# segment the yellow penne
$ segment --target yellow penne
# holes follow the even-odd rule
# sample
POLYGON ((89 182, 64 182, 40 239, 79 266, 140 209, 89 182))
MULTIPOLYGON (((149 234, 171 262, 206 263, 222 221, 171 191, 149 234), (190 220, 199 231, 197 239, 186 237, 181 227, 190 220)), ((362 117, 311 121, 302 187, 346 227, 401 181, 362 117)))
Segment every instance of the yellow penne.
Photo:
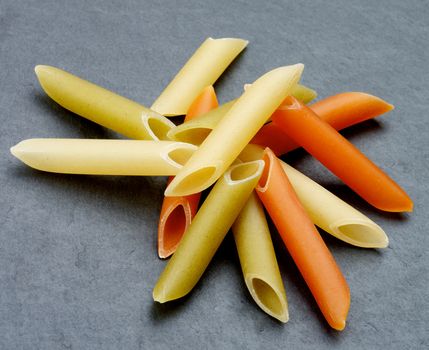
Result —
MULTIPOLYGON (((189 121, 174 127, 168 132, 167 136, 172 140, 200 145, 209 134, 231 108, 237 100, 234 99, 203 115, 198 118, 189 121)), ((307 103, 317 97, 317 93, 313 90, 302 85, 298 84, 292 89, 292 95, 306 103, 307 103)))
POLYGON ((264 123, 290 92, 294 85, 298 82, 304 67, 301 63, 296 65, 283 67, 272 70, 261 77, 238 99, 205 140, 169 185, 164 195, 171 196, 187 195, 204 190, 216 181, 227 169, 264 123))
POLYGON ((35 69, 36 74, 43 89, 51 98, 63 107, 81 116, 130 138, 144 140, 167 140, 166 133, 175 125, 163 116, 135 102, 62 70, 54 67, 43 65, 37 65, 35 69))
POLYGON ((247 45, 249 41, 233 38, 224 38, 218 39, 208 38, 204 42, 195 52, 191 57, 152 105, 151 108, 161 114, 166 116, 185 115, 189 107, 204 87, 211 85, 215 82, 228 66, 247 45))
POLYGON ((153 297, 155 301, 162 303, 182 297, 190 292, 202 275, 222 241, 248 199, 261 175, 264 165, 263 161, 260 160, 231 166, 215 185, 199 210, 182 238, 178 247, 157 282, 153 291, 153 297))
MULTIPOLYGON (((281 163, 301 203, 306 210, 312 221, 316 225, 337 238, 343 241, 353 245, 365 248, 384 248, 388 246, 388 238, 383 229, 370 219, 336 196, 306 176, 284 162, 281 163)), ((240 159, 244 161, 248 161, 256 159, 260 159, 264 149, 256 145, 248 145, 240 155, 240 159)))
POLYGON ((283 161, 282 165, 290 180, 300 201, 305 208, 314 224, 341 240, 353 245, 366 248, 384 248, 388 246, 388 238, 383 229, 370 219, 336 196, 283 161))
MULTIPOLYGON (((291 93, 291 95, 295 97, 299 100, 306 104, 310 102, 316 98, 317 97, 317 93, 316 91, 301 84, 296 84, 291 93)), ((245 90, 251 86, 251 84, 245 84, 244 86, 244 90, 245 90)))
POLYGON ((29 139, 21 142, 11 148, 11 153, 27 165, 36 169, 50 172, 74 174, 99 175, 175 175, 196 149, 196 146, 184 143, 169 141, 108 140, 90 139, 29 139))
POLYGON ((232 227, 232 230, 237 248, 244 279, 247 287, 254 300, 260 308, 271 316, 285 323, 289 318, 287 301, 285 292, 266 219, 263 208, 256 194, 252 193, 246 204, 232 227))
POLYGON ((310 102, 316 98, 318 93, 314 90, 306 86, 301 84, 297 84, 294 88, 291 95, 295 97, 301 101, 306 104, 310 102))
POLYGON ((190 143, 196 145, 200 145, 230 109, 237 100, 235 99, 216 108, 205 114, 174 127, 166 135, 172 140, 190 143))

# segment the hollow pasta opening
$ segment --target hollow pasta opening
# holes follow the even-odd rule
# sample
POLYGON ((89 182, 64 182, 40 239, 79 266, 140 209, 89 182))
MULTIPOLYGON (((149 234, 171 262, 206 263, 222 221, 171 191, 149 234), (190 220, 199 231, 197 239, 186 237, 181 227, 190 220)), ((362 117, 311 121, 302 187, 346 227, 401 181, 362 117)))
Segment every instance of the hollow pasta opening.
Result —
POLYGON ((258 189, 264 191, 266 188, 270 176, 272 164, 270 156, 266 153, 264 153, 263 158, 262 158, 265 164, 265 166, 260 179, 259 180, 258 185, 258 189))
POLYGON ((261 303, 265 308, 269 310, 275 315, 282 315, 284 312, 284 308, 279 297, 272 287, 267 283, 261 279, 257 278, 252 278, 252 286, 256 296, 261 303))
POLYGON ((171 192, 172 197, 173 196, 185 194, 184 195, 195 193, 198 192, 212 184, 214 182, 213 179, 217 171, 217 166, 206 166, 195 171, 187 175, 180 181, 176 185, 171 192))
POLYGON ((388 242, 387 237, 381 229, 376 226, 366 224, 354 223, 347 224, 341 224, 336 227, 339 232, 349 238, 353 241, 365 244, 366 245, 383 247, 381 246, 387 246, 388 242))
POLYGON ((195 150, 194 146, 190 147, 186 147, 184 144, 183 147, 175 148, 168 152, 168 156, 170 160, 182 166, 186 163, 193 154, 195 150))
POLYGON ((171 121, 164 117, 160 115, 154 114, 143 114, 142 117, 143 124, 146 129, 151 136, 153 140, 169 140, 167 134, 175 125, 171 121))
POLYGON ((147 120, 147 123, 151 132, 156 136, 158 140, 168 140, 167 134, 173 126, 170 124, 160 119, 149 116, 147 120))
POLYGON ((179 204, 170 212, 164 224, 163 233, 163 245, 165 249, 165 253, 169 254, 179 243, 186 229, 188 221, 184 206, 181 204, 179 204))
POLYGON ((167 135, 173 140, 189 143, 196 145, 199 145, 205 140, 212 130, 212 129, 208 128, 200 127, 199 128, 195 128, 174 132, 174 130, 173 130, 167 135))
POLYGON ((256 161, 257 162, 252 162, 241 164, 238 165, 232 168, 229 174, 229 177, 231 181, 241 181, 246 179, 256 174, 256 172, 260 169, 261 165, 260 162, 256 161))

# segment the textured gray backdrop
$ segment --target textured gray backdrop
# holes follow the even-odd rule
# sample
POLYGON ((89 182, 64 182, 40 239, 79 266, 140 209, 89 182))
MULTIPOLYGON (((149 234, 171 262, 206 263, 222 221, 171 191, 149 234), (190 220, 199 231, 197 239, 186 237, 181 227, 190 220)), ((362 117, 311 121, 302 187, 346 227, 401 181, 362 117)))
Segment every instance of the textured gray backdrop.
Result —
POLYGON ((0 1, 0 190, 0 349, 7 349, 234 349, 329 349, 333 348, 354 349, 420 349, 428 347, 428 184, 428 69, 429 1, 234 1, 216 1, 201 3, 194 1, 0 1), (43 93, 33 72, 35 64, 48 64, 60 67, 147 105, 153 101, 198 45, 208 36, 219 37, 232 36, 250 39, 250 46, 215 86, 222 102, 239 95, 244 83, 251 82, 263 73, 277 66, 301 62, 306 64, 303 80, 323 97, 343 91, 365 91, 379 96, 394 104, 397 109, 387 115, 348 130, 344 134, 402 185, 416 202, 413 214, 398 215, 379 212, 367 205, 301 150, 285 158, 377 221, 388 233, 391 243, 386 250, 364 250, 351 247, 322 233, 350 284, 352 300, 346 331, 339 333, 329 329, 291 260, 274 234, 279 261, 288 295, 291 316, 288 325, 279 324, 258 309, 245 290, 233 241, 228 237, 190 298, 162 306, 154 304, 151 297, 152 288, 165 264, 156 255, 157 221, 165 178, 74 176, 49 174, 31 170, 9 155, 9 147, 23 139, 37 137, 104 138, 116 135, 61 108, 43 93))

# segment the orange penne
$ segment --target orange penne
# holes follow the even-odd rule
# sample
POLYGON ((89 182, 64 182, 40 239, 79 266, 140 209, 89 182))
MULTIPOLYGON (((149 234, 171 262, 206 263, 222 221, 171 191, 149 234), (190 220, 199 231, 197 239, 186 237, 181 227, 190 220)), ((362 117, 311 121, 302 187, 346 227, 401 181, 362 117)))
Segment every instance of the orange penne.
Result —
POLYGON ((325 318, 331 327, 337 330, 342 330, 345 326, 350 303, 350 293, 348 285, 333 257, 299 201, 279 161, 268 147, 264 152, 263 159, 265 163, 265 168, 257 186, 256 191, 273 221, 280 235, 299 270, 307 284, 325 318))
POLYGON ((393 212, 412 211, 413 203, 406 193, 387 175, 354 146, 342 136, 331 126, 318 118, 314 112, 293 97, 288 97, 272 116, 273 123, 277 125, 281 130, 316 158, 352 189, 368 202, 379 209, 393 212))
MULTIPOLYGON (((164 197, 163 203, 160 216, 158 228, 158 254, 160 258, 166 258, 174 253, 184 233, 191 222, 192 218, 195 216, 200 198, 200 192, 189 196, 171 197, 164 197)), ((207 86, 195 100, 191 105, 185 118, 185 121, 195 118, 217 107, 218 103, 216 95, 213 86, 207 86)), ((173 179, 170 176, 168 183, 173 179)))
MULTIPOLYGON (((360 92, 345 92, 329 97, 310 105, 310 107, 317 115, 322 120, 329 124, 337 130, 340 130, 372 118, 392 110, 394 106, 375 96, 360 92)), ((267 123, 250 142, 263 146, 271 148, 276 155, 281 155, 299 147, 298 145, 273 123, 267 123)))

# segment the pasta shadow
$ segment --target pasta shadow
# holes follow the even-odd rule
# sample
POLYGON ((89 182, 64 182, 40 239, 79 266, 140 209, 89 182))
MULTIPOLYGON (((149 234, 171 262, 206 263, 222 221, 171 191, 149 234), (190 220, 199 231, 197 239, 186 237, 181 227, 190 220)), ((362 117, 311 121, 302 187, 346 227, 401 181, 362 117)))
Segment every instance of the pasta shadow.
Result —
POLYGON ((187 306, 187 301, 191 298, 193 293, 192 292, 187 295, 179 299, 165 303, 161 304, 162 303, 153 302, 150 309, 150 318, 153 323, 161 322, 181 314, 181 310, 187 306))
POLYGON ((34 100, 34 104, 38 106, 42 110, 44 115, 48 115, 60 119, 65 122, 64 123, 63 131, 65 129, 74 135, 71 137, 83 138, 110 139, 123 138, 121 135, 102 126, 86 119, 64 108, 57 103, 44 93, 36 90, 31 94, 31 98, 34 100))
POLYGON ((389 212, 380 210, 372 206, 359 196, 351 189, 347 185, 340 183, 321 183, 319 184, 337 196, 356 209, 366 215, 374 216, 398 222, 403 222, 405 223, 408 219, 408 214, 404 213, 396 212, 389 212))

